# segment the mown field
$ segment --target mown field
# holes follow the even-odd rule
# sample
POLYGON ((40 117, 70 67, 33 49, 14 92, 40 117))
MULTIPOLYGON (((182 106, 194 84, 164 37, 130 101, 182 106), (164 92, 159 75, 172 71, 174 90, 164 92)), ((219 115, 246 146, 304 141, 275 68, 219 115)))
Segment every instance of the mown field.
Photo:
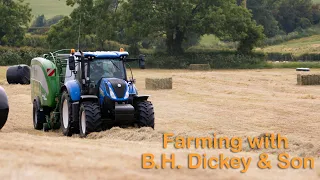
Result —
MULTIPOLYGON (((47 17, 49 18, 54 16, 57 15, 68 15, 72 11, 72 7, 70 7, 66 6, 65 1, 66 0, 26 0, 24 1, 30 3, 31 6, 33 10, 33 15, 39 15, 43 14, 47 17)), ((316 3, 320 3, 320 0, 312 0, 316 3)))
POLYGON ((37 15, 41 15, 44 14, 46 18, 52 18, 53 16, 60 15, 69 15, 72 11, 73 8, 66 5, 66 1, 64 0, 26 0, 23 2, 29 3, 32 9, 32 13, 34 16, 35 18, 37 15))
POLYGON ((263 48, 259 48, 256 50, 260 50, 264 52, 274 52, 291 53, 295 55, 300 55, 306 53, 320 53, 320 35, 316 35, 312 36, 298 39, 291 40, 280 44, 278 45, 270 46, 263 48))
MULTIPOLYGON (((320 90, 319 86, 296 86, 297 73, 294 69, 250 70, 217 70, 205 72, 197 72, 185 70, 133 70, 140 96, 144 94, 152 95, 150 99, 154 104, 156 121, 155 131, 149 128, 137 129, 126 129, 114 128, 104 132, 91 134, 87 139, 81 139, 77 136, 69 137, 63 137, 61 132, 44 132, 34 130, 32 124, 32 108, 29 85, 10 85, 6 83, 4 73, 7 67, 0 67, 0 85, 4 87, 8 95, 10 106, 10 112, 8 122, 0 132, 0 179, 7 179, 70 179, 168 179, 207 179, 211 177, 236 180, 245 179, 264 179, 268 180, 279 179, 301 180, 310 179, 315 180, 320 178, 320 138, 319 134, 320 122, 320 90), (289 139, 289 149, 271 150, 250 150, 244 144, 243 152, 236 154, 224 149, 175 149, 170 145, 168 149, 163 149, 162 136, 164 132, 172 132, 176 135, 183 136, 206 137, 216 133, 218 137, 223 136, 231 137, 236 136, 244 138, 248 136, 259 136, 264 133, 279 133, 289 139), (194 152, 202 154, 206 153, 208 157, 217 156, 221 153, 228 157, 253 157, 249 170, 245 173, 240 173, 238 169, 221 170, 205 169, 191 170, 187 168, 187 155, 194 152), (296 156, 302 157, 310 156, 315 158, 316 168, 312 170, 296 170, 292 169, 282 170, 277 167, 277 153, 288 152, 291 157, 296 156), (175 169, 142 170, 141 165, 141 157, 142 153, 153 153, 156 158, 156 163, 160 163, 160 153, 176 154, 176 163, 183 166, 180 170, 175 169), (151 91, 145 89, 145 81, 146 77, 173 77, 173 90, 166 90, 151 91), (273 167, 270 171, 257 168, 258 157, 263 152, 268 152, 273 167)), ((320 73, 320 69, 312 69, 313 73, 320 73)))

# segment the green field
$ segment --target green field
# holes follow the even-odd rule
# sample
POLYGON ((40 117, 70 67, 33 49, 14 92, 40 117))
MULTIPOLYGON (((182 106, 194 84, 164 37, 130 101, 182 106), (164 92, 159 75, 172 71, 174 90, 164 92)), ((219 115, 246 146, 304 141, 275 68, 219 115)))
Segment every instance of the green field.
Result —
POLYGON ((295 55, 300 55, 306 53, 320 53, 320 35, 315 35, 309 37, 292 40, 286 42, 278 45, 271 46, 264 48, 258 48, 257 50, 265 52, 277 52, 288 53, 292 53, 295 55))
POLYGON ((66 5, 66 1, 64 0, 25 0, 25 3, 29 3, 32 9, 32 14, 35 18, 37 15, 41 15, 44 14, 46 18, 50 18, 56 15, 69 15, 72 11, 73 8, 66 5))
MULTIPOLYGON (((39 15, 44 14, 46 18, 50 18, 56 15, 69 15, 73 8, 71 7, 66 6, 65 0, 25 0, 25 2, 30 3, 32 10, 32 14, 35 16, 39 15)), ((320 3, 320 0, 312 0, 316 3, 320 3)))

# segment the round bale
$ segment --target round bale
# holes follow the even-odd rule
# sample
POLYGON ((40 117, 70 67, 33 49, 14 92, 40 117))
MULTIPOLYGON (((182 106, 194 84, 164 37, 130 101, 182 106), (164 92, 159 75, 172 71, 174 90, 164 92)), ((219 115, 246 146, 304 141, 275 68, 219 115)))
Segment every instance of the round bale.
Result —
POLYGON ((190 64, 189 69, 191 70, 195 70, 206 71, 211 69, 210 64, 190 64))
POLYGON ((7 82, 10 84, 30 84, 30 67, 28 65, 20 64, 22 65, 17 65, 9 67, 7 70, 6 74, 7 82))
POLYGON ((172 77, 170 78, 146 78, 145 81, 145 87, 147 90, 151 90, 168 89, 172 89, 172 77))
POLYGON ((5 124, 7 120, 9 112, 9 108, 8 99, 5 91, 0 85, 0 129, 2 129, 2 128, 5 124))

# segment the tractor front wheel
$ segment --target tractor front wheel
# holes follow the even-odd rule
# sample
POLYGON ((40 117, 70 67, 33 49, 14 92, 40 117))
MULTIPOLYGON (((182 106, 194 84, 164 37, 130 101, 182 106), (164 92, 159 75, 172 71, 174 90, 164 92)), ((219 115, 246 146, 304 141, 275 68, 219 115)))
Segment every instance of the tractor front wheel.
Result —
POLYGON ((148 101, 141 101, 143 102, 138 102, 136 106, 136 115, 137 123, 139 127, 150 127, 154 129, 155 124, 154 121, 155 117, 154 116, 154 109, 152 103, 148 101))
POLYGON ((70 98, 67 92, 63 92, 61 100, 60 109, 60 118, 61 128, 65 136, 72 136, 71 126, 72 118, 72 109, 71 105, 70 98))
POLYGON ((36 99, 33 103, 33 121, 34 129, 38 130, 42 130, 43 128, 43 123, 45 123, 46 122, 45 117, 45 115, 43 111, 40 111, 40 107, 38 107, 38 105, 36 101, 36 99))
POLYGON ((102 124, 100 108, 98 104, 94 102, 83 102, 80 107, 79 118, 80 118, 79 123, 80 133, 80 137, 85 137, 89 134, 93 132, 100 132, 102 129, 102 124))

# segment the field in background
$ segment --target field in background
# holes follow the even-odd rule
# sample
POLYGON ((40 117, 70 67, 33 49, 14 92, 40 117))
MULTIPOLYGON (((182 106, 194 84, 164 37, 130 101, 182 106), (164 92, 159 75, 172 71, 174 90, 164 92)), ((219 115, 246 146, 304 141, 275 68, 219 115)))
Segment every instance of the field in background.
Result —
POLYGON ((32 10, 32 14, 34 15, 33 19, 34 18, 38 15, 40 15, 44 14, 47 19, 57 15, 69 15, 72 11, 73 8, 69 6, 66 5, 66 1, 64 0, 26 0, 23 2, 30 3, 32 10))
MULTIPOLYGON (((316 35, 314 36, 288 41, 278 45, 271 46, 261 49, 257 49, 266 52, 271 52, 292 53, 295 55, 299 55, 305 53, 318 53, 320 48, 320 35, 316 35)), ((66 5, 65 0, 26 0, 24 1, 30 3, 32 9, 33 19, 38 15, 44 14, 47 19, 52 17, 56 15, 69 15, 73 8, 66 5)), ((213 35, 205 35, 201 37, 199 44, 193 47, 191 47, 195 49, 206 50, 236 49, 236 43, 226 43, 221 41, 213 35)), ((314 0, 314 2, 320 3, 320 0, 314 0)))
POLYGON ((320 35, 316 35, 312 36, 298 39, 291 40, 280 44, 278 45, 271 46, 264 48, 259 48, 256 50, 260 50, 264 52, 277 52, 288 53, 292 53, 295 55, 300 55, 306 53, 320 53, 320 35))
MULTIPOLYGON (((65 0, 26 0, 24 1, 30 3, 31 6, 33 10, 32 13, 35 16, 43 14, 48 18, 50 18, 56 15, 69 15, 71 12, 73 8, 71 7, 66 6, 65 0)), ((320 3, 320 0, 313 0, 314 2, 319 3, 320 3)))
POLYGON ((0 66, 0 84, 3 80, 4 82, 6 78, 6 67, 4 67, 0 66))
MULTIPOLYGON (((10 106, 9 120, 1 131, 0 152, 0 178, 7 179, 17 178, 22 180, 26 177, 37 179, 44 176, 48 179, 151 179, 169 179, 173 177, 177 179, 206 179, 211 176, 220 179, 278 179, 318 179, 319 166, 320 144, 319 128, 320 90, 319 86, 296 86, 297 72, 293 69, 253 70, 217 70, 206 72, 196 72, 185 70, 133 70, 140 96, 146 94, 151 95, 150 100, 154 103, 156 122, 155 131, 148 128, 138 129, 126 129, 114 128, 108 131, 92 134, 86 139, 81 139, 76 136, 69 138, 63 137, 61 132, 44 132, 34 130, 32 126, 32 108, 29 85, 8 85, 5 81, 5 67, 0 67, 0 80, 8 95, 10 106), (316 158, 316 170, 280 170, 277 166, 277 159, 276 154, 283 150, 258 150, 252 151, 244 146, 244 153, 234 154, 227 150, 196 150, 192 149, 176 150, 170 145, 167 150, 163 150, 162 137, 163 132, 172 132, 176 135, 202 137, 210 136, 215 133, 219 136, 239 136, 244 138, 248 136, 258 136, 264 133, 278 133, 289 138, 289 147, 286 151, 292 156, 312 156, 316 158), (206 153, 208 157, 222 153, 228 157, 253 157, 248 173, 243 174, 236 170, 211 170, 190 170, 186 169, 188 153, 206 153), (180 170, 141 170, 141 153, 152 153, 156 155, 156 161, 160 163, 160 153, 175 153, 178 164, 184 167, 180 170), (161 77, 173 77, 173 90, 150 91, 145 89, 144 85, 146 77, 156 78, 161 77), (263 171, 257 168, 258 157, 261 152, 270 152, 268 160, 272 160, 272 170, 263 171)), ((312 72, 320 73, 320 69, 312 69, 312 72)))
POLYGON ((320 62, 266 62, 268 63, 264 66, 267 68, 292 68, 290 69, 299 68, 320 68, 320 62))

